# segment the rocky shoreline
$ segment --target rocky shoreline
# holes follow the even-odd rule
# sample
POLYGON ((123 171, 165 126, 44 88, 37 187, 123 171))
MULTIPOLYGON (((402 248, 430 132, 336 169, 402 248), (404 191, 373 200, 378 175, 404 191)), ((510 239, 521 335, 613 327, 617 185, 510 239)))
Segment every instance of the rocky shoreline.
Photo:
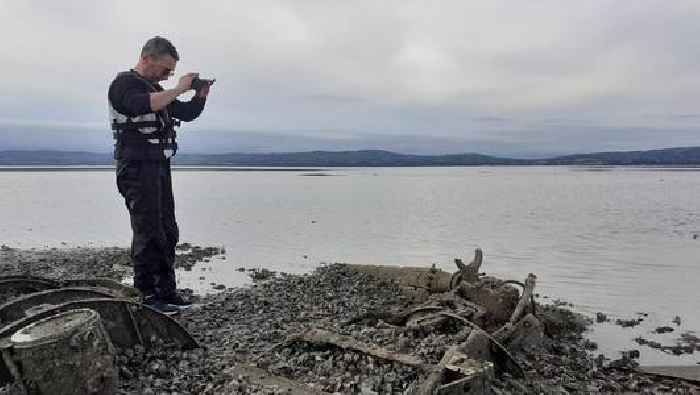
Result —
MULTIPOLYGON (((376 312, 393 311, 410 303, 397 284, 350 270, 345 264, 323 265, 313 273, 302 275, 258 271, 251 273, 255 283, 249 287, 223 290, 219 293, 203 296, 192 295, 197 305, 178 316, 178 320, 197 340, 203 348, 190 351, 177 350, 167 344, 149 351, 139 347, 118 352, 120 391, 125 394, 188 393, 262 393, 343 393, 392 394, 411 393, 419 383, 420 373, 415 367, 332 345, 288 341, 291 336, 313 326, 397 353, 409 352, 427 362, 438 363, 451 344, 461 341, 466 334, 458 325, 447 326, 433 332, 407 331, 383 321, 358 319, 376 312)), ((561 306, 537 304, 537 316, 544 326, 544 340, 536 346, 513 351, 513 356, 526 373, 526 378, 518 378, 506 371, 489 381, 488 390, 492 393, 555 393, 624 392, 657 393, 661 392, 694 393, 700 391, 700 386, 692 383, 635 372, 633 356, 610 362, 593 354, 595 347, 583 334, 591 321, 561 306)), ((2 246, 0 250, 0 275, 28 274, 56 279, 106 277, 119 280, 132 274, 127 248, 84 248, 37 250, 23 250, 2 246)), ((222 252, 220 248, 182 245, 177 265, 185 269, 200 261, 222 252)), ((10 393, 11 388, 4 388, 0 393, 10 393)))

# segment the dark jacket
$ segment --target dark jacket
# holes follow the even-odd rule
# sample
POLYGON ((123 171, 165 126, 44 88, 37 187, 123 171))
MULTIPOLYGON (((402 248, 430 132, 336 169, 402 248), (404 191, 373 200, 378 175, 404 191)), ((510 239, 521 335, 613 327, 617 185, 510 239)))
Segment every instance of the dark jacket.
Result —
POLYGON ((177 149, 175 127, 181 121, 188 122, 194 120, 202 113, 206 99, 194 96, 188 103, 176 99, 163 110, 156 112, 152 111, 150 105, 150 93, 164 90, 158 83, 153 83, 142 78, 133 70, 125 72, 119 73, 109 86, 108 97, 110 108, 110 121, 113 125, 116 120, 119 125, 114 133, 115 141, 114 158, 118 160, 163 160, 174 154, 177 149), (147 119, 151 122, 142 122, 141 126, 149 124, 150 128, 138 127, 140 121, 147 119), (132 124, 132 120, 138 121, 132 124))

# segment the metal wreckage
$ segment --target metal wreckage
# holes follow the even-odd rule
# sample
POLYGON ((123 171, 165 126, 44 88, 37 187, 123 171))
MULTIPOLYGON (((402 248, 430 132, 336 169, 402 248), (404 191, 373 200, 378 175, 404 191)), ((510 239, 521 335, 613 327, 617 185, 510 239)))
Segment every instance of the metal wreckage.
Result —
MULTIPOLYGON (((24 386, 29 393, 109 393, 115 390, 118 377, 112 361, 115 346, 127 348, 139 345, 148 348, 164 342, 177 344, 184 349, 198 348, 197 342, 176 320, 138 303, 138 291, 109 279, 68 280, 61 281, 25 276, 0 277, 0 292, 7 302, 0 306, 0 346, 3 358, 0 364, 0 385, 14 382, 24 386)), ((542 326, 534 314, 533 290, 537 278, 531 274, 523 283, 479 276, 479 271, 483 258, 481 250, 477 250, 473 261, 467 266, 457 259, 458 272, 450 273, 432 268, 411 268, 380 266, 348 265, 351 269, 380 278, 397 281, 407 293, 425 302, 408 311, 377 316, 372 314, 357 319, 378 321, 384 325, 403 326, 411 328, 435 328, 447 321, 454 321, 466 327, 469 333, 464 342, 451 347, 437 366, 427 363, 414 356, 388 351, 327 330, 312 328, 291 336, 277 348, 293 342, 322 343, 356 351, 416 368, 426 376, 416 393, 462 393, 466 390, 476 390, 498 371, 507 371, 516 377, 522 377, 525 373, 505 347, 536 341, 542 337, 542 326), (488 332, 480 327, 486 322, 504 322, 496 331, 488 332), (520 295, 513 284, 523 286, 520 295)))
POLYGON ((14 382, 28 393, 45 394, 107 394, 115 392, 118 378, 113 362, 114 346, 128 348, 141 345, 147 348, 165 342, 179 344, 184 350, 198 347, 197 342, 176 320, 139 303, 139 293, 134 289, 109 279, 66 280, 61 281, 25 276, 0 276, 0 294, 8 301, 0 306, 0 349, 2 353, 0 364, 0 386, 14 382))
MULTIPOLYGON (((345 324, 361 323, 368 325, 427 332, 443 330, 446 326, 457 327, 460 334, 437 363, 429 363, 405 350, 391 350, 309 324, 306 329, 291 335, 270 350, 287 347, 295 343, 330 346, 405 365, 418 371, 421 378, 410 392, 419 395, 487 393, 490 380, 505 373, 514 378, 525 378, 527 374, 510 351, 538 346, 544 339, 544 324, 534 299, 536 276, 530 273, 524 281, 502 280, 480 273, 484 253, 479 248, 469 265, 456 258, 457 271, 453 273, 431 268, 360 265, 347 265, 351 270, 398 283, 402 291, 413 303, 390 311, 369 311, 345 324)), ((0 306, 0 387, 12 382, 28 393, 47 394, 101 393, 108 394, 117 392, 118 376, 114 363, 115 347, 129 348, 139 345, 147 349, 166 343, 189 349, 200 347, 196 341, 176 320, 139 303, 139 293, 134 289, 109 279, 70 280, 60 281, 24 276, 0 277, 0 293, 7 302, 0 306)), ((262 373, 259 380, 275 381, 290 393, 309 393, 309 388, 288 379, 275 376, 256 368, 241 366, 233 370, 262 373)))

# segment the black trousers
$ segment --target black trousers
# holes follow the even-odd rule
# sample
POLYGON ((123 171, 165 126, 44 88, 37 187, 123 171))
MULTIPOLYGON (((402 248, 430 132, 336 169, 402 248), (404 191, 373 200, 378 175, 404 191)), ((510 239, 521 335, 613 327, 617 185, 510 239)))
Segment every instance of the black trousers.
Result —
POLYGON ((170 160, 118 160, 116 174, 118 190, 124 198, 130 217, 133 234, 131 256, 134 269, 134 286, 145 295, 154 295, 160 298, 169 298, 175 294, 176 286, 174 267, 175 257, 175 248, 179 238, 179 232, 175 217, 170 164, 170 160))

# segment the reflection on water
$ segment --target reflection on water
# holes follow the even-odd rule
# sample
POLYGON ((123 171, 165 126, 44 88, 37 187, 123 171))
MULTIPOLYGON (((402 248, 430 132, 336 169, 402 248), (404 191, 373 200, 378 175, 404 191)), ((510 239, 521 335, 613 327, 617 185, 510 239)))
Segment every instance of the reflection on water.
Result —
MULTIPOLYGON (((636 312, 649 313, 648 327, 634 329, 650 331, 654 325, 667 325, 677 314, 683 318, 683 329, 700 330, 700 291, 696 283, 700 277, 700 240, 693 237, 700 232, 700 179, 694 169, 608 168, 603 171, 583 171, 579 168, 553 167, 479 167, 471 168, 325 169, 325 173, 341 177, 301 176, 312 173, 306 169, 289 172, 226 172, 202 171, 176 172, 173 179, 182 240, 204 245, 227 246, 226 260, 211 262, 179 277, 192 286, 206 287, 213 283, 234 286, 248 280, 235 269, 263 267, 290 272, 310 271, 321 262, 406 265, 436 264, 452 272, 454 257, 470 258, 476 246, 485 249, 485 271, 505 278, 524 279, 529 271, 538 274, 538 292, 570 301, 589 316, 600 310, 614 317, 629 317, 636 312)), ((130 230, 126 210, 116 191, 112 172, 61 171, 57 172, 0 172, 0 242, 17 247, 76 245, 129 245, 130 230)), ((601 328, 595 336, 617 340, 617 329, 601 328)), ((620 336, 630 339, 636 336, 626 329, 620 336)), ((654 354, 643 352, 643 358, 652 359, 654 354)))

